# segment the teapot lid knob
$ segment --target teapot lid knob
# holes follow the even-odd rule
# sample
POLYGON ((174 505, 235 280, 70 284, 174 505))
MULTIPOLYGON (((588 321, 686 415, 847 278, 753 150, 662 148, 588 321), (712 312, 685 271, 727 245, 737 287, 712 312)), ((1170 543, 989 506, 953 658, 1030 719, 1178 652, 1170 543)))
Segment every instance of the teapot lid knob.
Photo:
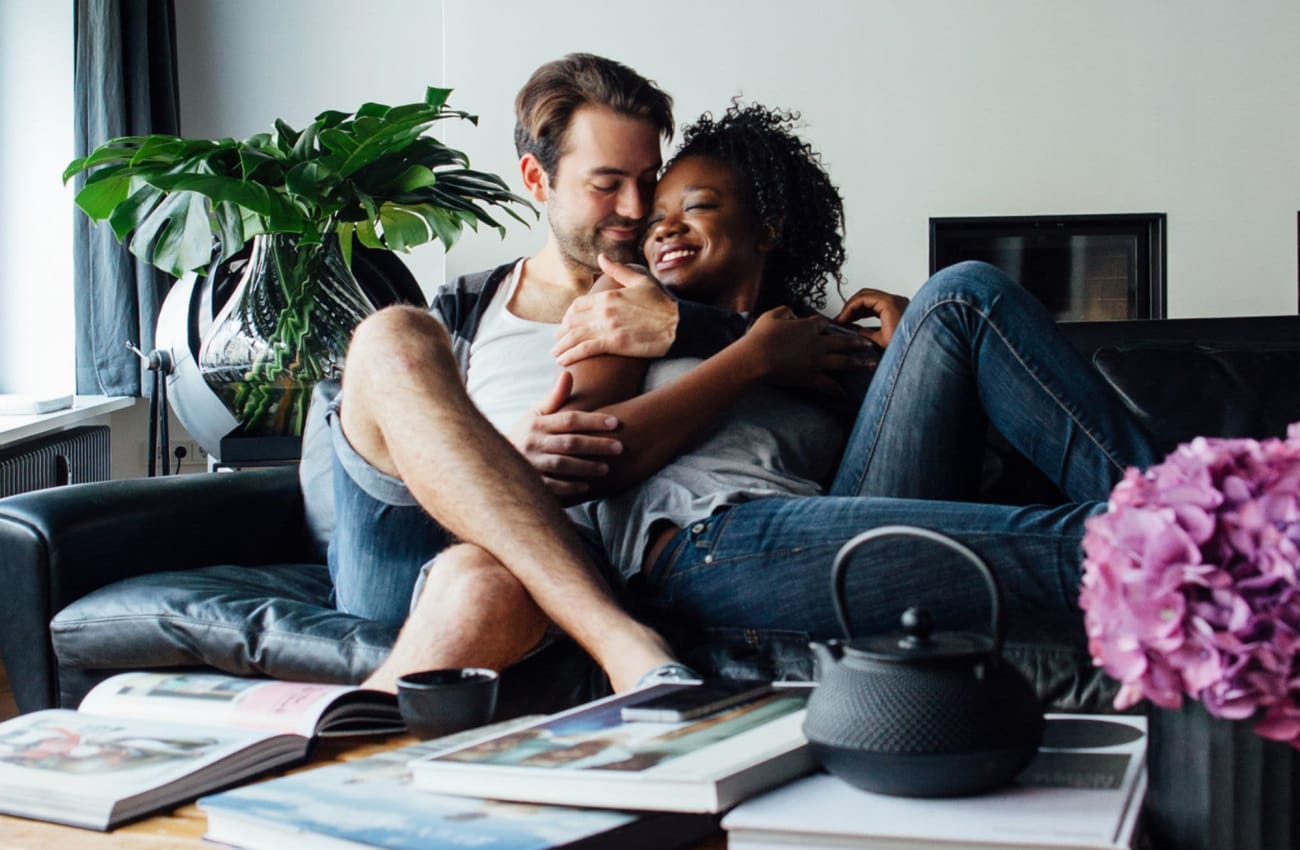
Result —
POLYGON ((911 606, 904 611, 901 617, 901 625, 907 636, 900 641, 900 645, 906 648, 918 648, 928 645, 934 628, 934 619, 928 609, 917 606, 911 606))

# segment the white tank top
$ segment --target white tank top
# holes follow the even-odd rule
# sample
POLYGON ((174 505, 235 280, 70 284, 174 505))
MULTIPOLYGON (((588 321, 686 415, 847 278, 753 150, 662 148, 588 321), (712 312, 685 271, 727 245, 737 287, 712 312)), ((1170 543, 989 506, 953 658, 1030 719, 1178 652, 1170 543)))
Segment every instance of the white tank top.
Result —
POLYGON ((500 432, 506 435, 519 419, 537 407, 554 386, 560 370, 551 352, 555 342, 556 324, 525 320, 511 313, 507 307, 522 277, 523 260, 515 266, 507 285, 500 286, 480 319, 479 328, 471 345, 466 390, 478 408, 500 432))

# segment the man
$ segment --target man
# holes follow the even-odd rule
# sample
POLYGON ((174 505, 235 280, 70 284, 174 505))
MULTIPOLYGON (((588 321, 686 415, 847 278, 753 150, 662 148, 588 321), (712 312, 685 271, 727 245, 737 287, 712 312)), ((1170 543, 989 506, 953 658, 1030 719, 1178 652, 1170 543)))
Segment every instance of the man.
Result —
MULTIPOLYGON (((577 53, 538 69, 517 97, 516 143, 524 187, 546 209, 550 230, 542 251, 517 263, 459 280, 438 294, 431 312, 406 307, 388 308, 365 320, 354 335, 339 396, 329 412, 335 455, 336 528, 329 555, 339 608, 371 619, 402 623, 421 565, 435 556, 421 602, 438 610, 418 617, 418 634, 404 635, 396 652, 367 684, 392 690, 396 677, 413 665, 506 667, 533 649, 553 621, 600 663, 616 690, 627 689, 655 670, 675 670, 665 641, 623 612, 581 540, 537 471, 549 476, 553 489, 577 497, 584 486, 564 479, 599 476, 599 457, 618 453, 619 441, 599 434, 618 427, 610 416, 552 412, 567 392, 551 353, 557 324, 573 300, 588 290, 597 272, 597 255, 633 260, 660 166, 660 141, 672 135, 671 98, 625 65, 577 53), (554 388, 553 400, 537 412, 528 408, 554 388), (500 433, 518 421, 513 447, 500 433)), ((604 349, 624 353, 664 353, 691 312, 657 302, 656 324, 642 322, 636 340, 607 339, 604 349)))

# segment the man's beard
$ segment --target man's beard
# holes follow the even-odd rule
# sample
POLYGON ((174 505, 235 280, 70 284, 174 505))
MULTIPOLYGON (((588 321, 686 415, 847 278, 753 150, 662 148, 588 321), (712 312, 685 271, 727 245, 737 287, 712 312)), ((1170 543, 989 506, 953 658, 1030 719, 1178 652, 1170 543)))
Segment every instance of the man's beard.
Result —
POLYGON ((586 232, 557 225, 552 216, 550 224, 562 256, 570 267, 580 267, 598 274, 597 255, 603 253, 609 259, 622 263, 633 263, 639 260, 639 240, 620 241, 608 238, 600 232, 602 227, 639 227, 640 222, 611 215, 586 232))

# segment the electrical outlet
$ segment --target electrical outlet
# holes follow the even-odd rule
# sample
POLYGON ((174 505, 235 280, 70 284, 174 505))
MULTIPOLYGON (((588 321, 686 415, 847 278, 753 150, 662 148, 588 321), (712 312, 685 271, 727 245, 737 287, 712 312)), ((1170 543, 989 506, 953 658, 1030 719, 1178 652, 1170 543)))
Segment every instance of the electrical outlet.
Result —
MULTIPOLYGON (((179 469, 188 472, 206 471, 208 458, 206 451, 195 440, 171 440, 170 445, 170 470, 174 473, 179 469), (178 452, 182 455, 178 459, 178 452)), ((156 458, 157 468, 162 470, 162 457, 161 446, 159 446, 156 458)))

